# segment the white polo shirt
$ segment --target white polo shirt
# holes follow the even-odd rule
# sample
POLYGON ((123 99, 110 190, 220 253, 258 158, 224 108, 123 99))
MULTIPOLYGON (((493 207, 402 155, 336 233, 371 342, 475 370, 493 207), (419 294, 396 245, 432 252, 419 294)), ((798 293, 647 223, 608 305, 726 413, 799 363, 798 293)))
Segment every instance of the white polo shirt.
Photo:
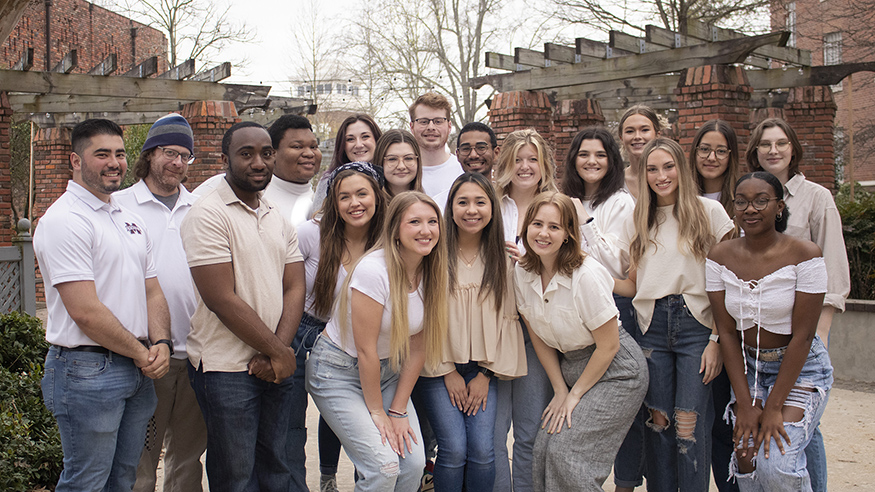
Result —
POLYGON ((34 234, 34 248, 45 283, 48 318, 45 337, 49 343, 70 348, 82 345, 99 345, 83 333, 68 314, 56 288, 58 284, 75 281, 94 281, 99 301, 105 305, 128 331, 138 338, 148 338, 148 330, 145 279, 158 275, 152 260, 152 245, 143 220, 136 214, 119 206, 113 196, 107 204, 79 184, 69 180, 65 193, 50 207, 39 221, 34 234))
POLYGON ((131 187, 113 194, 113 198, 123 207, 131 210, 138 214, 143 220, 153 243, 153 259, 156 266, 158 279, 169 307, 171 322, 171 336, 175 350, 174 358, 187 359, 186 339, 190 329, 190 321, 196 307, 195 289, 190 274, 180 235, 180 224, 197 198, 180 185, 178 199, 172 211, 157 199, 142 180, 131 187))

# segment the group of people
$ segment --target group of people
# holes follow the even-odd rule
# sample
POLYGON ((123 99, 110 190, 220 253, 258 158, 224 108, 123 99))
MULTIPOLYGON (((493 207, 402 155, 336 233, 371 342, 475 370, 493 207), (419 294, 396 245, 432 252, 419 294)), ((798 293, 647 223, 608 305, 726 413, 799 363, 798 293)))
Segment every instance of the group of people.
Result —
POLYGON ((410 106, 410 128, 384 131, 368 115, 352 115, 339 127, 332 162, 314 185, 323 155, 307 118, 287 114, 267 129, 248 121, 230 126, 221 143, 225 171, 189 193, 183 184, 195 154, 191 128, 182 116, 171 114, 153 124, 136 165, 137 185, 117 192, 127 167, 120 127, 106 120, 84 121, 72 131, 72 182, 37 224, 34 245, 46 285, 49 349, 43 386, 46 404, 59 420, 65 464, 57 490, 153 490, 160 451, 165 450, 165 490, 201 490, 203 450, 211 491, 305 491, 306 408, 309 394, 319 410, 320 490, 334 491, 341 448, 355 465, 356 491, 418 491, 427 468, 437 491, 599 490, 613 469, 617 490, 633 490, 646 476, 649 491, 707 491, 711 464, 719 490, 826 490, 826 460, 818 425, 832 385, 832 371, 826 349, 831 318, 850 290, 839 216, 829 192, 798 172, 803 150, 795 131, 781 119, 766 119, 753 131, 745 157, 752 174, 743 174, 736 133, 728 123, 714 119, 701 126, 688 152, 662 133, 659 117, 646 106, 631 107, 620 120, 616 136, 602 126, 584 129, 571 141, 558 187, 553 152, 545 138, 532 129, 511 132, 501 143, 484 123, 469 123, 457 132, 454 155, 446 149, 452 126, 448 100, 428 92, 410 106), (513 429, 513 460, 508 460, 508 433, 513 429))

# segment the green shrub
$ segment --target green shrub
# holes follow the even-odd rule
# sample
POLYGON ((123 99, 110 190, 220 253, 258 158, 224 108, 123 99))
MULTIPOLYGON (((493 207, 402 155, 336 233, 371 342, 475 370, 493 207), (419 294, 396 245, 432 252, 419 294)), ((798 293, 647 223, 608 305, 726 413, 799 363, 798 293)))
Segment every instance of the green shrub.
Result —
POLYGON ((63 456, 60 439, 55 419, 43 404, 40 383, 43 373, 43 364, 48 347, 40 320, 31 316, 13 313, 0 316, 0 444, 0 490, 6 491, 23 492, 42 486, 54 488, 61 471, 63 456))
POLYGON ((842 218, 843 231, 850 267, 851 285, 850 298, 859 299, 875 300, 875 194, 867 192, 858 184, 855 189, 855 200, 851 201, 849 196, 850 188, 849 184, 843 184, 836 198, 836 203, 842 218))

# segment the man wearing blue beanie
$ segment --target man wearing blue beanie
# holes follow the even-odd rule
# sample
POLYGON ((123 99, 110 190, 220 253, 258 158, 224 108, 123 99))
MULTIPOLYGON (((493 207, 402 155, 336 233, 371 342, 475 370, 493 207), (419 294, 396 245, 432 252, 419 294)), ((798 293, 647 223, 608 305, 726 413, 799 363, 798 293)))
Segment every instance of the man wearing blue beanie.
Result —
POLYGON ((202 468, 200 458, 206 447, 206 428, 193 389, 188 381, 186 339, 190 330, 190 320, 196 307, 195 294, 179 232, 181 222, 196 199, 183 185, 189 165, 194 161, 192 130, 187 121, 179 114, 170 114, 157 120, 150 129, 135 168, 135 175, 140 179, 136 184, 116 194, 120 205, 141 216, 153 242, 153 257, 159 282, 166 295, 170 310, 172 342, 172 353, 169 373, 154 383, 158 404, 147 430, 145 445, 138 467, 134 492, 153 492, 156 488, 156 469, 162 448, 166 445, 164 490, 202 491, 202 468))

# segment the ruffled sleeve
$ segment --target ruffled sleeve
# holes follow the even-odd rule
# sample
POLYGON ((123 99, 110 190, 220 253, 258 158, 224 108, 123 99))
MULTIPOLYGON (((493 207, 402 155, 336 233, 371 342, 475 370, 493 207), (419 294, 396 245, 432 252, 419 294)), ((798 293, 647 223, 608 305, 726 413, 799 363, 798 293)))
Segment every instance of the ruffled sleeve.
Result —
POLYGON ((705 273, 706 277, 706 292, 712 292, 725 291, 725 285, 722 276, 722 271, 724 267, 718 263, 710 259, 706 259, 706 269, 705 273))
POLYGON ((807 293, 818 294, 827 292, 828 276, 825 262, 823 257, 816 257, 800 263, 797 266, 796 291, 807 293))

